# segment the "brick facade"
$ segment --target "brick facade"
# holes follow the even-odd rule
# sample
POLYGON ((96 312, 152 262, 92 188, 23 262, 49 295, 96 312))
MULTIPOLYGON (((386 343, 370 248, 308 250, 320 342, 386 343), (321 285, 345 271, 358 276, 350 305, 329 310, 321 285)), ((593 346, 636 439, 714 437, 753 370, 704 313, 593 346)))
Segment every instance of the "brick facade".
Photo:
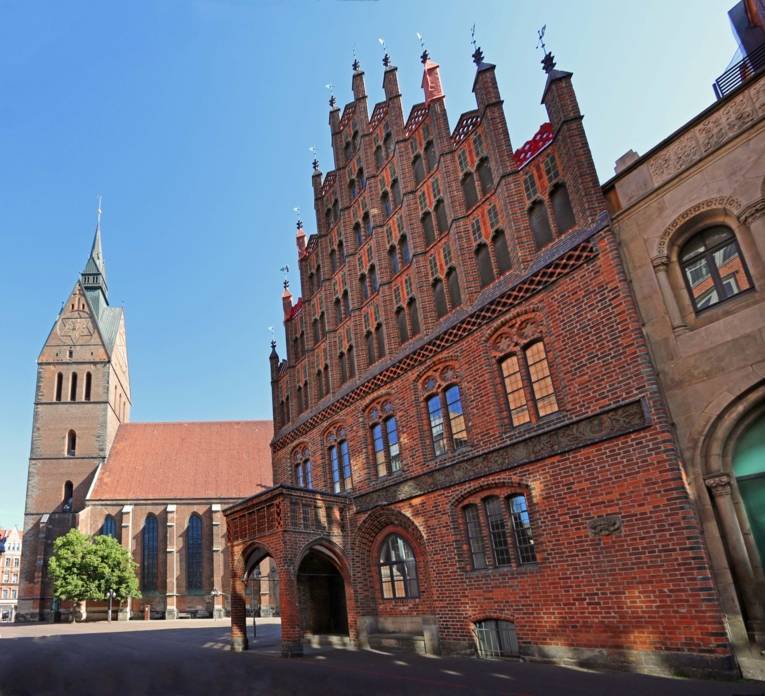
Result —
POLYGON ((386 66, 383 84, 386 98, 368 114, 362 72, 355 66, 352 101, 341 113, 331 100, 330 124, 336 169, 323 176, 316 162, 313 178, 317 232, 307 238, 300 227, 297 238, 302 296, 294 305, 288 288, 283 297, 288 358, 270 354, 275 431, 272 447, 275 488, 226 509, 232 568, 232 636, 236 649, 245 648, 243 577, 263 557, 272 557, 280 578, 283 654, 299 654, 305 633, 336 632, 363 646, 403 645, 428 653, 473 653, 487 620, 506 621, 517 637, 520 653, 539 658, 687 673, 732 670, 731 654, 700 528, 683 479, 678 454, 596 176, 569 74, 549 66, 543 100, 550 119, 530 142, 513 152, 495 74, 477 51, 476 110, 463 114, 450 132, 436 63, 423 55, 426 102, 414 106, 404 122, 394 67, 386 66), (387 586, 380 578, 392 533, 414 557, 396 567, 387 586), (345 442, 351 477, 343 474, 345 442))

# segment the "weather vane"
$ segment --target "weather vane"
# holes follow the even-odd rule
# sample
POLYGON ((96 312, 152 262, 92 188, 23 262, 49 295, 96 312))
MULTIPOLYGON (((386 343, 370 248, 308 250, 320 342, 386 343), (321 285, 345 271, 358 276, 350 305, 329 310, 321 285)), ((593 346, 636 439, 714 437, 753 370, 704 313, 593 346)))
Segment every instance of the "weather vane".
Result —
POLYGON ((268 326, 267 329, 269 331, 271 338, 271 343, 272 347, 275 347, 275 334, 274 327, 272 326, 268 326))
POLYGON ((538 30, 538 43, 536 48, 541 48, 545 54, 547 53, 546 46, 544 42, 544 37, 546 29, 546 23, 542 28, 538 30))
POLYGON ((313 145, 308 148, 313 156, 312 166, 314 171, 318 171, 319 165, 318 156, 317 158, 318 151, 317 146, 313 145))
POLYGON ((325 88, 330 92, 330 96, 329 103, 330 107, 334 108, 336 101, 334 94, 334 90, 335 86, 332 82, 325 84, 325 88))
POLYGON ((537 48, 542 48, 544 56, 541 62, 543 66, 544 71, 549 74, 555 67, 556 64, 552 53, 548 51, 544 42, 544 37, 546 29, 546 24, 538 31, 539 40, 538 41, 537 48))
POLYGON ((471 28, 471 44, 473 45, 474 51, 477 47, 477 42, 475 36, 475 30, 476 26, 474 22, 471 28))
POLYGON ((385 68, 388 68, 390 64, 390 57, 387 50, 384 38, 380 37, 378 41, 382 48, 384 53, 383 57, 382 62, 385 68))
POLYGON ((471 44, 473 45, 474 49, 472 56, 474 62, 478 67, 482 64, 484 56, 481 48, 477 46, 477 41, 475 35, 475 26, 477 25, 473 24, 471 30, 471 44))
POLYGON ((423 36, 419 31, 416 34, 420 44, 420 46, 423 50, 421 57, 421 63, 425 64, 429 57, 428 51, 425 47, 423 36))
POLYGON ((357 53, 355 44, 354 43, 353 50, 353 58, 354 58, 352 66, 354 72, 358 72, 360 69, 360 63, 357 56, 357 53))
POLYGON ((98 193, 97 200, 97 229, 101 230, 100 229, 101 220, 102 214, 102 209, 101 205, 102 201, 102 196, 98 193))

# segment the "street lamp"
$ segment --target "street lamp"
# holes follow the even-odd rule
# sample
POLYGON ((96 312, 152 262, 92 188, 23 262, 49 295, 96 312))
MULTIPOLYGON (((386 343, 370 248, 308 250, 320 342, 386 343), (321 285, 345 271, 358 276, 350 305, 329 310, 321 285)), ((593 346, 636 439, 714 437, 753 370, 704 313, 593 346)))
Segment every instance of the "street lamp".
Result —
POLYGON ((108 622, 111 623, 112 621, 112 600, 116 597, 116 593, 114 589, 109 589, 106 594, 109 602, 108 607, 108 622))

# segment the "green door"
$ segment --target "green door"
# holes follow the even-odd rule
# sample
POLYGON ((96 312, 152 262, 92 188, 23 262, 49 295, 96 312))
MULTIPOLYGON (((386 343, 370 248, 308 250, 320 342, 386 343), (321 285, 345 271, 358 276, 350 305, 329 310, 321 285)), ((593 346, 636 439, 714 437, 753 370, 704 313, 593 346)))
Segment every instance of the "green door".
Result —
POLYGON ((765 563, 765 414, 747 428, 735 446, 733 460, 733 469, 747 512, 750 524, 760 556, 761 562, 765 563))

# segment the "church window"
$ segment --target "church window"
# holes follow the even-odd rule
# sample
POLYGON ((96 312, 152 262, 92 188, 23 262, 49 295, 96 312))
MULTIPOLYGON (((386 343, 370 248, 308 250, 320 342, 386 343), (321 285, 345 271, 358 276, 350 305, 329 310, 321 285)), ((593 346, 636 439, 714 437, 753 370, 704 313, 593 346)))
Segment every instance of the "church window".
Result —
POLYGON ((117 530, 115 518, 111 514, 107 514, 104 519, 101 531, 101 535, 110 537, 117 538, 117 530))
POLYGON ((421 218, 424 239, 426 247, 431 245, 435 240, 435 236, 432 217, 430 211, 426 211, 421 218))
POLYGON ((421 155, 417 154, 414 158, 412 163, 414 175, 415 183, 418 187, 425 177, 425 171, 423 161, 421 155))
POLYGON ((440 198, 436 203, 434 209, 438 231, 441 234, 447 232, 449 227, 448 222, 445 204, 440 198))
POLYGON ((75 456, 76 452, 77 438, 75 430, 69 430, 67 436, 66 452, 67 456, 75 456))
POLYGON ((406 315, 403 307, 398 307, 395 314, 399 337, 399 342, 402 346, 409 339, 406 315))
POLYGON ((432 285, 433 289, 434 301, 436 313, 438 318, 441 318, 446 315, 448 311, 443 281, 439 278, 436 278, 432 285))
POLYGON ((566 185, 561 183, 553 191, 551 195, 551 201, 553 209, 556 227, 559 234, 564 232, 575 226, 575 219, 566 185))
POLYGON ((478 200, 478 196, 476 188, 474 176, 472 172, 468 172, 462 177, 461 184, 463 193, 465 208, 466 211, 471 210, 476 204, 478 200))
POLYGON ((399 248, 401 259, 401 263, 403 267, 409 264, 411 260, 411 253, 409 247, 408 240, 406 235, 402 235, 399 239, 399 248))
POLYGON ((64 512, 71 512, 73 507, 73 483, 70 481, 66 481, 64 487, 64 492, 62 504, 62 508, 64 512))
POLYGON ((722 302, 750 288, 751 284, 748 271, 735 236, 728 226, 717 225, 705 229, 695 235, 685 243, 680 251, 679 258, 688 291, 694 308, 697 312, 722 302))
POLYGON ((157 519, 155 515, 151 513, 145 519, 142 535, 142 556, 141 579, 141 587, 144 592, 152 592, 157 590, 158 544, 158 536, 157 519))
POLYGON ((202 519, 197 513, 193 513, 189 519, 187 531, 187 591, 192 592, 198 592, 202 590, 202 519))
POLYGON ((409 331, 411 336, 414 337, 420 333, 420 326, 417 305, 416 297, 411 297, 407 303, 407 312, 409 324, 409 331))
POLYGON ((352 489, 352 474, 348 443, 346 439, 339 439, 336 444, 329 447, 329 456, 331 467, 331 471, 333 488, 333 492, 338 493, 352 489))
POLYGON ((437 159, 436 151, 434 146, 433 141, 428 141, 425 146, 424 152, 428 171, 432 171, 436 167, 437 159))
POLYGON ((451 304, 451 310, 461 305, 461 296, 458 278, 456 269, 452 267, 447 271, 446 278, 449 296, 449 300, 451 304))
POLYGON ((92 381, 92 372, 87 372, 85 376, 84 395, 84 401, 91 401, 92 381))
POLYGON ((505 234, 503 230, 497 230, 493 233, 492 242, 496 262, 499 273, 504 273, 510 270, 511 266, 511 261, 505 234))
POLYGON ((491 191, 494 185, 492 172, 488 158, 484 157, 478 164, 476 168, 481 188, 482 195, 485 196, 491 191))
POLYGON ((69 401, 77 401, 77 393, 78 377, 77 372, 72 372, 70 379, 70 390, 69 401))
POLYGON ((58 372, 56 376, 55 389, 55 400, 59 403, 62 399, 63 375, 61 372, 58 372))
POLYGON ((546 208, 541 201, 537 201, 531 207, 529 211, 529 217, 532 233, 537 249, 540 249, 552 241, 552 233, 546 208))
POLYGON ((379 563, 383 598, 387 599, 400 598, 413 598, 419 596, 416 565, 415 557, 409 544, 398 534, 391 534, 384 541, 381 548, 379 563))
POLYGON ((479 244, 475 252, 476 259, 478 267, 480 284, 481 288, 485 287, 494 281, 494 273, 491 261, 489 249, 486 244, 479 244))

